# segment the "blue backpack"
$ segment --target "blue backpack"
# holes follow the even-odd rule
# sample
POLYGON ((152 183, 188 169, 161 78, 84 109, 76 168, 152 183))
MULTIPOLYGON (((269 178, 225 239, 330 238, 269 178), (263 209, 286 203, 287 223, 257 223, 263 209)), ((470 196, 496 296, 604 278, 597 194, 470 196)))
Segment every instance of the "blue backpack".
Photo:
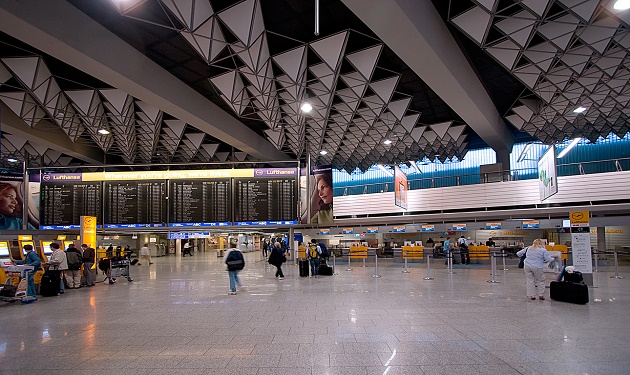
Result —
POLYGON ((329 253, 326 246, 323 242, 319 242, 318 244, 321 250, 321 256, 324 257, 328 257, 329 255, 329 253))

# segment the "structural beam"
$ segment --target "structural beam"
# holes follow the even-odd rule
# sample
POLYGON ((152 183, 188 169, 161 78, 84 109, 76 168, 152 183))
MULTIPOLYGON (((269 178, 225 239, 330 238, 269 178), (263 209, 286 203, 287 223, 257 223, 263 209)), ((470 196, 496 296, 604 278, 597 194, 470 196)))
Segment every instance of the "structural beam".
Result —
POLYGON ((288 156, 274 147, 271 143, 138 51, 65 0, 22 0, 0 2, 0 30, 60 60, 81 70, 110 85, 126 92, 132 96, 149 104, 248 154, 263 160, 290 160, 288 156))
POLYGON ((353 12, 381 39, 439 96, 492 148, 498 153, 510 155, 513 139, 487 92, 430 0, 341 0, 353 12))
POLYGON ((42 145, 48 148, 84 161, 88 164, 102 164, 104 160, 104 152, 99 148, 80 141, 74 142, 57 126, 45 120, 40 121, 35 127, 31 128, 2 102, 0 102, 0 111, 2 114, 2 121, 1 128, 3 132, 25 139, 32 145, 42 145))

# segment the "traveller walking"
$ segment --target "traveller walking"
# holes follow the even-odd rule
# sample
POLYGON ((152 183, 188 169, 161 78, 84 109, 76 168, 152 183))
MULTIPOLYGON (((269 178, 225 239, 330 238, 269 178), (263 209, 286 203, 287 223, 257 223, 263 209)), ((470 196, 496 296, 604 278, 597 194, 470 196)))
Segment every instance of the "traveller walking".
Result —
POLYGON ((237 291, 236 287, 242 288, 242 285, 238 276, 238 272, 244 268, 245 264, 244 258, 242 254, 236 247, 231 247, 225 255, 225 263, 226 263, 229 276, 229 284, 230 290, 228 294, 231 295, 236 295, 237 291))
POLYGON ((274 246, 271 252, 268 262, 273 265, 277 268, 275 275, 280 280, 284 280, 284 275, 281 267, 284 262, 286 262, 286 257, 285 252, 282 248, 280 242, 275 242, 274 246))
MULTIPOLYGON (((146 261, 146 263, 150 265, 154 263, 151 262, 151 259, 150 250, 148 246, 150 244, 146 243, 145 243, 143 247, 139 250, 139 254, 140 258, 142 261, 146 261)), ((140 261, 137 265, 141 265, 140 261)))
POLYGON ((539 300, 544 300, 545 284, 544 265, 544 261, 550 262, 554 261, 554 257, 550 256, 541 239, 535 239, 532 245, 516 253, 519 257, 526 255, 524 262, 524 269, 526 280, 526 285, 527 295, 531 300, 535 300, 537 295, 539 300))

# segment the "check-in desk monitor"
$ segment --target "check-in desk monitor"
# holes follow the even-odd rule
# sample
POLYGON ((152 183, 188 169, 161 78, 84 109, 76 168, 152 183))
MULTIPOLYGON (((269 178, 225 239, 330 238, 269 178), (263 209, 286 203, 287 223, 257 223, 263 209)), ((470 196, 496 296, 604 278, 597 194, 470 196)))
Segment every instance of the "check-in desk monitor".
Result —
POLYGON ((0 241, 0 259, 5 258, 10 258, 9 246, 8 242, 4 241, 0 241))
POLYGON ((50 247, 50 245, 54 242, 52 241, 40 241, 41 245, 41 253, 39 254, 42 259, 42 261, 47 262, 50 255, 52 255, 53 251, 50 247))

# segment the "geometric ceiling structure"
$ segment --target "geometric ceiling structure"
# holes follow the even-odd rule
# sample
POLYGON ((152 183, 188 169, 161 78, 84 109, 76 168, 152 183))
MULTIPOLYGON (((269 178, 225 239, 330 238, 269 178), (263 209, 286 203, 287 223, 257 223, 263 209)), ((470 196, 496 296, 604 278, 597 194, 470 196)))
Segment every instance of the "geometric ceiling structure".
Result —
MULTIPOLYGON (((266 30, 261 0, 243 0, 217 11, 208 0, 159 0, 160 10, 168 22, 155 22, 155 15, 152 11, 144 21, 152 25, 176 30, 208 65, 212 74, 207 79, 235 116, 264 123, 263 135, 277 148, 302 158, 308 153, 320 163, 330 164, 350 172, 358 168, 364 171, 377 162, 391 164, 427 158, 444 160, 456 157, 461 160, 465 154, 465 137, 460 130, 454 139, 448 131, 452 121, 441 124, 444 131, 436 133, 420 122, 421 112, 410 108, 413 95, 396 90, 401 74, 394 71, 383 71, 375 75, 384 46, 381 41, 349 29, 307 42, 301 41, 266 30), (277 44, 271 48, 270 39, 292 40, 280 49, 277 44), (307 114, 302 112, 299 107, 306 101, 314 108, 307 114), (361 48, 347 49, 355 38, 362 41, 361 48), (391 145, 382 144, 386 140, 392 140, 391 145), (321 155, 320 150, 326 150, 327 154, 321 155)), ((140 9, 152 5, 149 1, 113 2, 122 16, 141 20, 140 9)))
POLYGON ((629 131, 630 102, 630 14, 612 9, 614 1, 584 0, 525 0, 518 2, 451 0, 452 10, 447 19, 527 88, 504 117, 518 129, 526 132, 547 145, 569 138, 582 137, 594 142, 600 137, 606 137, 611 133, 623 138, 629 131), (585 109, 580 113, 574 111, 580 107, 585 109))

